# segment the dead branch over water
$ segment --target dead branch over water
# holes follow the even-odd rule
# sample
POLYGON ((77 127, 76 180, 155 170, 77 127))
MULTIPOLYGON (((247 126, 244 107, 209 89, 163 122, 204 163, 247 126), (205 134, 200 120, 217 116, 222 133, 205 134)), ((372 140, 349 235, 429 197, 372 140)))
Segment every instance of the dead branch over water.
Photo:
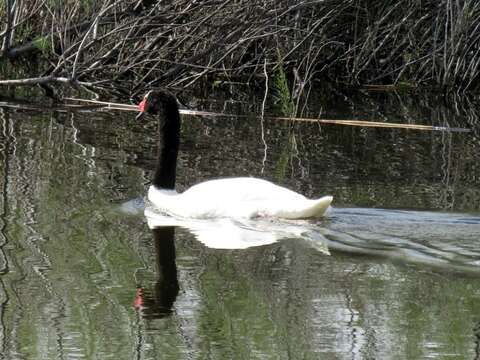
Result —
POLYGON ((480 86, 480 3, 476 0, 398 0, 394 1, 344 0, 307 1, 281 0, 208 0, 204 1, 178 0, 131 0, 111 1, 67 0, 5 0, 0 6, 0 17, 5 20, 0 27, 0 73, 4 73, 1 85, 64 84, 111 91, 125 95, 133 95, 153 86, 188 87, 202 80, 212 81, 216 80, 264 83, 264 74, 281 70, 292 76, 300 91, 314 79, 352 85, 405 84, 411 86, 421 85, 474 89, 480 86), (20 78, 15 70, 21 64, 33 68, 20 78))

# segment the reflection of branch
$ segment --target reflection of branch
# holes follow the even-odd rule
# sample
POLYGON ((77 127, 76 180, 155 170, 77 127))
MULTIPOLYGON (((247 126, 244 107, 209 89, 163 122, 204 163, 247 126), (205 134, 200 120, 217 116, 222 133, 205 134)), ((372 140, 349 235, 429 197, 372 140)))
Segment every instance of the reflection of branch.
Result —
POLYGON ((441 206, 445 209, 453 209, 454 205, 454 196, 453 196, 455 185, 451 184, 452 178, 451 169, 452 161, 451 157, 452 147, 452 135, 448 133, 442 133, 441 142, 442 146, 441 157, 442 160, 441 169, 443 173, 442 181, 444 188, 442 193, 440 197, 441 202, 441 206))
POLYGON ((265 138, 264 122, 265 106, 268 93, 268 86, 269 88, 268 79, 268 75, 266 67, 266 59, 264 63, 265 86, 264 98, 263 99, 261 113, 260 120, 261 118, 261 137, 264 147, 264 155, 262 161, 262 166, 261 173, 263 174, 267 157, 267 153, 268 147, 265 138))
POLYGON ((480 360, 480 323, 477 323, 477 324, 474 329, 475 343, 475 360, 480 360))
MULTIPOLYGON (((9 168, 9 163, 8 156, 10 153, 10 137, 11 136, 7 135, 6 139, 2 142, 0 142, 0 146, 3 143, 3 146, 0 147, 0 158, 2 163, 2 167, 0 167, 4 170, 0 173, 1 179, 2 188, 1 197, 1 211, 2 211, 0 219, 0 253, 2 256, 2 262, 0 262, 0 265, 4 265, 0 269, 0 274, 2 274, 6 271, 8 266, 5 255, 3 252, 2 247, 6 244, 7 240, 5 233, 6 225, 4 218, 6 214, 7 210, 7 206, 8 200, 7 196, 9 168)), ((8 128, 9 120, 6 112, 4 109, 0 109, 0 120, 2 120, 2 131, 0 131, 0 134, 9 134, 8 128)))
MULTIPOLYGON (((5 235, 6 225, 5 218, 7 210, 7 205, 8 201, 7 194, 8 185, 9 165, 8 155, 10 155, 8 135, 3 143, 5 148, 0 148, 0 157, 3 171, 0 172, 2 188, 1 196, 0 237, 0 275, 2 275, 8 272, 8 264, 6 256, 3 249, 7 242, 6 233, 5 235)), ((6 346, 6 333, 7 335, 5 320, 3 315, 4 311, 2 311, 0 315, 0 354, 5 354, 6 346)), ((0 309, 4 309, 9 300, 9 296, 5 287, 2 276, 0 278, 0 309)), ((7 113, 2 109, 0 109, 0 119, 3 125, 3 131, 0 131, 0 134, 8 134, 8 122, 7 113)))

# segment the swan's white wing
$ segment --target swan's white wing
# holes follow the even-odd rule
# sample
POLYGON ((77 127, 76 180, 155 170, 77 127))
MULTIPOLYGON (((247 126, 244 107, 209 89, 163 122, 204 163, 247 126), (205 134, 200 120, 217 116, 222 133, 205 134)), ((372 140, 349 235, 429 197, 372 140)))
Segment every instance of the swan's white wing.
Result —
POLYGON ((251 202, 270 200, 280 200, 305 199, 304 196, 293 191, 274 184, 266 180, 246 177, 239 177, 237 178, 228 178, 206 181, 193 186, 184 192, 182 195, 199 199, 203 198, 210 199, 221 199, 225 201, 253 201, 251 202))

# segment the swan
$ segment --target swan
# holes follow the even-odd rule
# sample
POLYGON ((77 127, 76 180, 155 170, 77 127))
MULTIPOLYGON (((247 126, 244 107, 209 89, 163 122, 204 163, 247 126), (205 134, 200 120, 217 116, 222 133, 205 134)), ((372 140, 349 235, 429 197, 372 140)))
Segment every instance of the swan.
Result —
POLYGON ((155 115, 158 120, 158 136, 157 163, 152 182, 148 190, 147 198, 156 209, 173 216, 201 219, 224 218, 244 218, 269 217, 283 219, 304 219, 320 217, 324 215, 333 200, 333 196, 325 196, 318 199, 309 199, 298 193, 265 180, 251 177, 224 178, 206 181, 193 186, 182 193, 175 192, 176 165, 180 139, 180 116, 176 98, 169 92, 162 90, 150 90, 144 97, 138 106, 139 112, 136 118, 141 119, 146 114, 155 115))

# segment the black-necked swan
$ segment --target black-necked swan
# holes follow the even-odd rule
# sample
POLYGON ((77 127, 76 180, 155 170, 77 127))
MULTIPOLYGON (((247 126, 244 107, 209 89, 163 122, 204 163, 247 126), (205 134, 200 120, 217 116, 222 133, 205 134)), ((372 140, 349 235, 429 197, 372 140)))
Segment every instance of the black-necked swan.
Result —
POLYGON ((158 209, 171 215, 189 218, 243 218, 268 217, 287 219, 302 219, 319 217, 324 215, 332 201, 333 196, 325 196, 318 199, 309 199, 302 195, 262 179, 249 177, 227 178, 212 180, 195 185, 182 193, 175 192, 176 165, 179 146, 180 128, 180 117, 176 98, 168 92, 159 90, 151 90, 145 96, 143 100, 139 105, 139 112, 137 119, 141 118, 145 113, 157 116, 158 120, 158 157, 152 183, 148 191, 148 200, 158 209))

